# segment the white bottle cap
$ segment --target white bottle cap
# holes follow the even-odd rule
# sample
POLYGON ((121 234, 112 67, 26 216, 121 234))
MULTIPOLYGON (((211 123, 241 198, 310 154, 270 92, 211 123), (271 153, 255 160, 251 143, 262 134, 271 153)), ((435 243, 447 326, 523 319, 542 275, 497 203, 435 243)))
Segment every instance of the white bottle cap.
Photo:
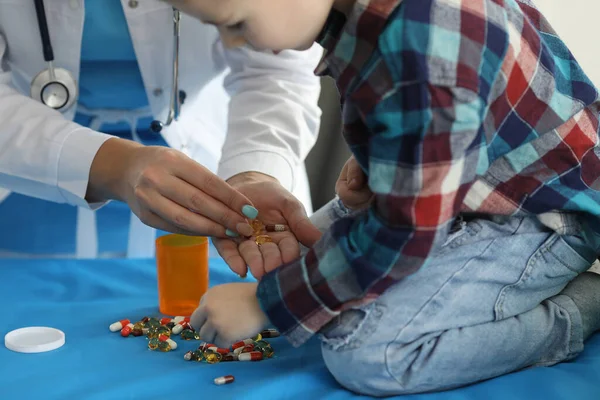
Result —
POLYGON ((5 346, 10 350, 22 353, 37 353, 46 352, 57 349, 64 345, 65 341, 65 334, 61 331, 57 329, 48 327, 26 327, 11 331, 5 335, 5 346))

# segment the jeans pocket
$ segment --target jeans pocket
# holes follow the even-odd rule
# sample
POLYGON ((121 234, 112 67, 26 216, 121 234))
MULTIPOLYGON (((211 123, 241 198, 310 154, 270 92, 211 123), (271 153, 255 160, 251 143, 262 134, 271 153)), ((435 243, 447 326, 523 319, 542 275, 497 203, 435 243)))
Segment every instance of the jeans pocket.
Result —
POLYGON ((560 293, 565 286, 580 273, 586 271, 591 266, 591 262, 585 259, 557 234, 553 233, 548 238, 529 258, 521 275, 516 282, 502 288, 495 305, 495 319, 500 320, 514 316, 531 310, 544 301, 560 293))
POLYGON ((375 302, 360 308, 352 309, 344 311, 322 328, 319 334, 319 336, 324 346, 330 350, 340 352, 346 350, 352 350, 361 347, 365 340, 368 342, 370 336, 374 333, 383 314, 383 306, 375 302))

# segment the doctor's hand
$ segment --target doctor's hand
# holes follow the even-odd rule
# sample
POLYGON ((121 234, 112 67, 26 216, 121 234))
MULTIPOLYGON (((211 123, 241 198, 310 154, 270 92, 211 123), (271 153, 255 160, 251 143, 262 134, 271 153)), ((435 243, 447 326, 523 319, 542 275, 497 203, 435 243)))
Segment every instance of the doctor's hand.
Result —
POLYGON ((285 224, 287 229, 285 232, 272 232, 268 235, 273 239, 273 243, 266 243, 260 246, 255 243, 254 238, 223 239, 213 241, 220 255, 235 273, 244 277, 249 266, 252 275, 257 279, 261 279, 264 274, 282 265, 298 258, 300 254, 299 242, 308 247, 312 246, 322 235, 309 219, 302 204, 274 178, 257 172, 247 172, 232 177, 228 181, 234 188, 249 198, 259 211, 258 218, 263 224, 285 224))
POLYGON ((367 178, 354 156, 351 156, 344 165, 341 171, 335 186, 335 191, 344 205, 351 210, 360 210, 367 207, 371 202, 373 198, 373 194, 370 189, 367 183, 367 178))
POLYGON ((227 348, 237 341, 252 337, 268 326, 269 320, 260 307, 256 294, 257 283, 231 283, 212 287, 203 296, 199 306, 191 316, 190 324, 199 334, 203 341, 216 344, 217 346, 227 348))
POLYGON ((243 234, 251 234, 252 230, 243 214, 253 217, 257 214, 250 200, 205 168, 178 151, 164 147, 144 146, 131 141, 115 138, 107 141, 101 146, 92 163, 86 199, 90 202, 99 202, 113 199, 126 202, 142 222, 155 228, 175 233, 219 237, 227 237, 225 229, 243 234))

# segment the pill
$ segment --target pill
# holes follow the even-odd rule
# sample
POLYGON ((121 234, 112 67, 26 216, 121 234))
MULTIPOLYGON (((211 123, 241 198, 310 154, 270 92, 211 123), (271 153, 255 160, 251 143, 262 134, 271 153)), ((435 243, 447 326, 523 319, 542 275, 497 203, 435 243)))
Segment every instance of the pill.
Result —
POLYGON ((237 342, 232 345, 232 349, 234 350, 240 347, 243 347, 249 344, 251 344, 255 341, 252 339, 245 339, 242 341, 237 342))
POLYGON ((113 332, 116 332, 122 330, 124 326, 125 326, 130 323, 130 320, 129 319, 125 319, 113 323, 109 326, 109 330, 113 332))
POLYGON ((258 361, 263 359, 263 354, 259 351, 251 351, 253 352, 242 353, 238 355, 238 360, 241 361, 258 361))
POLYGON ((166 325, 167 323, 171 322, 171 318, 161 318, 160 320, 160 324, 162 325, 166 325))
POLYGON ((219 377, 214 379, 214 383, 217 385, 221 385, 228 384, 234 382, 235 379, 234 376, 230 375, 226 375, 226 376, 219 377))
POLYGON ((231 351, 229 349, 221 348, 214 346, 210 346, 212 347, 208 347, 208 350, 216 352, 223 355, 227 354, 231 351))
POLYGON ((267 329, 265 330, 264 330, 260 333, 263 338, 272 338, 279 337, 280 335, 280 333, 275 329, 267 329))
POLYGON ((238 360, 238 356, 236 354, 232 353, 228 353, 228 354, 223 355, 222 361, 236 361, 238 360))
POLYGON ((184 359, 188 361, 201 361, 204 359, 204 355, 202 351, 198 350, 193 350, 195 351, 189 351, 184 355, 184 359))
POLYGON ((243 347, 239 347, 235 349, 234 348, 233 352, 235 355, 239 355, 242 351, 245 348, 243 347))
POLYGON ((266 225, 265 228, 267 232, 281 232, 286 231, 286 226, 282 224, 268 224, 270 225, 266 225))
POLYGON ((170 346, 172 350, 175 350, 177 347, 177 343, 171 339, 166 335, 162 334, 158 336, 159 341, 163 342, 167 342, 170 346))
POLYGON ((153 338, 149 340, 148 344, 148 348, 151 350, 156 350, 158 347, 160 343, 160 342, 157 338, 153 338))
POLYGON ((241 353, 246 353, 254 351, 254 344, 248 344, 242 348, 241 353))
POLYGON ((272 238, 270 236, 266 235, 260 235, 256 237, 255 242, 258 246, 260 246, 266 243, 268 243, 272 242, 272 238))
POLYGON ((204 356, 208 364, 214 364, 220 362, 222 358, 222 356, 221 354, 210 351, 208 351, 204 353, 204 356))
POLYGON ((121 336, 126 337, 128 337, 131 333, 133 330, 134 325, 130 323, 123 327, 121 331, 121 336))

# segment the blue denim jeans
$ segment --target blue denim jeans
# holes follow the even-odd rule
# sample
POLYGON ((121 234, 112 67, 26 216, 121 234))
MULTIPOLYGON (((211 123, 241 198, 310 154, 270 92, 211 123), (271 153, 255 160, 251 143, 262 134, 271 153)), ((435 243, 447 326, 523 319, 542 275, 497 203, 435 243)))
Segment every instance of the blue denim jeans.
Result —
MULTIPOLYGON (((512 217, 499 220, 481 219, 457 222, 447 241, 422 269, 393 286, 371 304, 344 312, 326 326, 320 333, 323 357, 328 368, 338 382, 349 390, 369 395, 382 396, 445 390, 491 378, 529 367, 550 365, 576 357, 583 349, 581 317, 571 298, 560 294, 564 287, 579 274, 589 269, 597 254, 579 236, 560 236, 544 226, 534 217, 512 217)), ((322 229, 346 213, 337 201, 333 201, 311 218, 322 229)))

